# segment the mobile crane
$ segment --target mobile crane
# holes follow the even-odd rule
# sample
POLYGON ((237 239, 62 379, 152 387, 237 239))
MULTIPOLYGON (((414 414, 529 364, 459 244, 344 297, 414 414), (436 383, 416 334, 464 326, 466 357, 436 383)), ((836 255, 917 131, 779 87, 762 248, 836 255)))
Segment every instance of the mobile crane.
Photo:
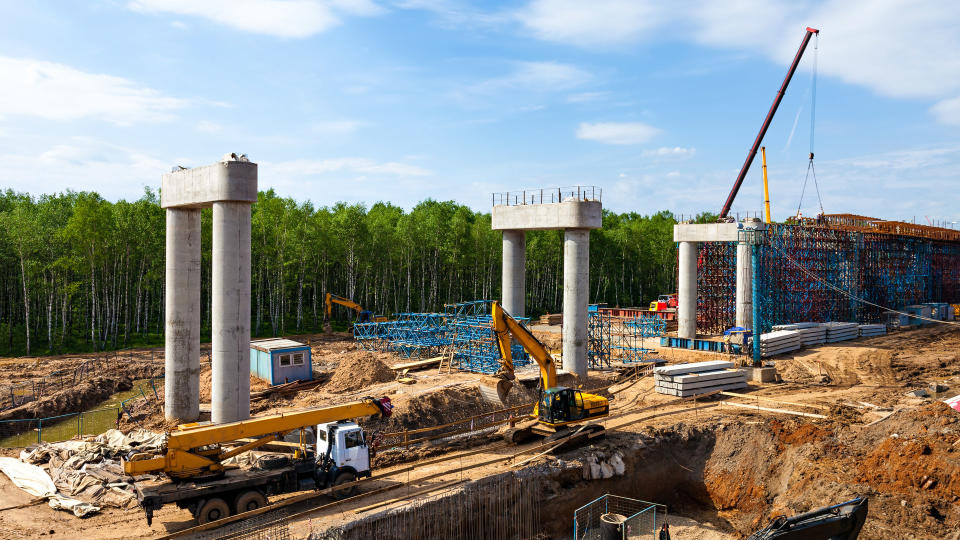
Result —
POLYGON ((169 434, 162 454, 135 453, 122 461, 124 472, 132 476, 163 472, 170 480, 136 483, 137 497, 150 525, 154 511, 171 502, 190 511, 200 524, 265 506, 269 495, 350 484, 333 492, 335 497, 351 496, 356 490, 355 480, 371 476, 370 463, 371 443, 360 426, 350 419, 377 415, 389 417, 393 409, 388 397, 378 399, 368 398, 340 405, 266 416, 224 424, 206 422, 183 424, 169 434), (299 443, 292 457, 284 456, 270 460, 259 470, 248 470, 224 464, 226 459, 271 443, 299 429, 299 443), (232 449, 224 447, 227 442, 255 439, 232 449), (315 431, 316 443, 308 444, 309 431, 315 431))
MULTIPOLYGON (((582 424, 588 420, 609 416, 609 403, 606 397, 581 391, 577 389, 557 385, 556 363, 543 344, 530 332, 504 310, 495 300, 492 304, 493 327, 500 356, 501 369, 494 375, 482 377, 479 390, 487 400, 504 404, 515 379, 511 348, 512 340, 516 339, 537 363, 540 370, 540 395, 528 420, 510 433, 510 439, 517 443, 532 433, 551 436, 573 425, 582 424)), ((593 431, 603 431, 603 426, 594 424, 587 428, 593 431)))
POLYGON ((326 319, 331 319, 333 304, 337 304, 342 305, 356 312, 356 323, 379 322, 387 321, 387 317, 374 315, 372 311, 366 310, 359 304, 351 300, 328 292, 325 296, 325 308, 326 319))

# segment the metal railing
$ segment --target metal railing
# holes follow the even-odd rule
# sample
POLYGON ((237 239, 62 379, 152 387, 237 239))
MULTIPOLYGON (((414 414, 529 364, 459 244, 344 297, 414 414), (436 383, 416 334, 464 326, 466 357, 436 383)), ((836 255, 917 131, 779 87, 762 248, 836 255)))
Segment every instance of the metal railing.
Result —
POLYGON ((602 196, 602 189, 596 186, 570 186, 554 188, 544 188, 492 193, 492 206, 515 206, 533 204, 546 204, 573 201, 594 201, 601 202, 602 196))
POLYGON ((130 392, 132 396, 114 405, 88 411, 76 412, 41 418, 0 420, 0 448, 19 448, 43 442, 59 442, 86 435, 99 434, 118 425, 121 416, 125 414, 132 419, 132 412, 143 404, 159 403, 161 392, 158 388, 163 380, 163 376, 141 381, 130 392))
POLYGON ((657 538, 658 527, 665 521, 667 513, 667 507, 661 504, 608 494, 596 499, 576 510, 574 514, 574 540, 599 539, 604 537, 601 532, 601 516, 608 514, 614 514, 622 517, 621 528, 623 539, 644 538, 653 539, 657 538))

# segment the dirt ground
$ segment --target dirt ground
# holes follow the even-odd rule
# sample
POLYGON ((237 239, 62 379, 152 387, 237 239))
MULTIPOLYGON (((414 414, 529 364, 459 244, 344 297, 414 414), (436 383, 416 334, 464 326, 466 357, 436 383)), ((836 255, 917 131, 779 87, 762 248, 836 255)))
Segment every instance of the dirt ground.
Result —
MULTIPOLYGON (((678 403, 674 398, 654 393, 650 378, 614 386, 607 437, 591 445, 555 456, 543 456, 523 465, 555 483, 549 503, 554 520, 544 528, 550 537, 568 537, 573 510, 606 492, 668 505, 674 538, 743 538, 778 513, 794 514, 862 495, 870 497, 869 516, 861 538, 954 538, 960 527, 960 414, 932 398, 907 397, 906 392, 937 382, 951 387, 941 398, 960 393, 960 332, 950 327, 931 327, 873 338, 810 348, 772 359, 784 382, 752 386, 745 393, 780 401, 761 403, 765 407, 827 414, 826 420, 721 405, 717 399, 678 403), (626 472, 613 478, 585 480, 582 472, 588 460, 620 453, 626 472)), ((396 413, 383 428, 389 431, 430 427, 495 409, 476 392, 477 374, 439 373, 435 367, 413 372, 414 384, 400 384, 376 364, 392 365, 408 361, 388 354, 357 351, 347 334, 312 337, 315 375, 324 382, 315 389, 253 402, 254 415, 334 403, 366 396, 390 396, 396 413), (371 377, 361 385, 348 384, 361 375, 371 377)), ((79 535, 85 538, 153 537, 190 526, 189 514, 170 506, 157 512, 153 526, 148 528, 141 512, 112 509, 83 520, 41 505, 0 511, 0 538, 79 535)), ((523 446, 503 449, 486 434, 459 446, 491 450, 420 468, 391 480, 404 482, 433 473, 468 479, 502 472, 512 467, 501 462, 464 471, 466 466, 522 450, 523 446)), ((294 520, 290 530, 296 538, 348 519, 362 519, 371 513, 352 512, 349 505, 294 520)), ((29 502, 29 498, 0 474, 0 509, 29 502)), ((662 349, 659 354, 671 362, 728 358, 716 353, 662 349)), ((385 474, 399 466, 400 461, 461 452, 446 446, 419 454, 413 450, 377 469, 385 474)), ((535 393, 518 385, 514 404, 531 400, 535 393)), ((366 498, 354 508, 397 497, 396 492, 366 498)), ((615 373, 594 373, 586 386, 615 377, 615 373)), ((296 506, 298 512, 329 502, 325 499, 296 506)), ((724 401, 756 404, 747 398, 723 397, 724 401)), ((0 376, 11 365, 0 358, 0 376)), ((53 361, 67 364, 81 361, 64 358, 53 361)), ((142 418, 156 418, 160 411, 151 411, 142 418)))

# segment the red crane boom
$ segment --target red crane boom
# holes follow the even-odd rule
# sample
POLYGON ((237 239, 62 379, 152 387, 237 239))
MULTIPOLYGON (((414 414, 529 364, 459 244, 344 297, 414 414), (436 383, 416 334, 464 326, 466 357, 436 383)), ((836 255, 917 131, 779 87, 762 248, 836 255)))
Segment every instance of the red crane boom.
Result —
POLYGON ((805 35, 772 105, 769 110, 758 134, 750 150, 731 191, 718 217, 722 220, 727 217, 734 200, 740 188, 762 142, 764 136, 781 102, 787 88, 796 70, 804 52, 812 36, 819 33, 818 29, 807 27, 805 35))

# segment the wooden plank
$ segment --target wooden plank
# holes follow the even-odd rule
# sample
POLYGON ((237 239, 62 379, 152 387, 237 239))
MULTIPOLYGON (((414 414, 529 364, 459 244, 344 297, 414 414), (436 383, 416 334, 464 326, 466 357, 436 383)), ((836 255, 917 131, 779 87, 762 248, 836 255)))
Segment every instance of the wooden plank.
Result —
POLYGON ((769 408, 746 404, 730 402, 728 401, 720 401, 719 404, 755 410, 770 412, 793 415, 807 417, 822 419, 827 419, 825 415, 780 409, 769 408))
POLYGON ((405 369, 417 369, 431 366, 439 363, 443 357, 439 356, 423 360, 399 364, 392 366, 391 369, 395 371, 401 371, 405 369))

